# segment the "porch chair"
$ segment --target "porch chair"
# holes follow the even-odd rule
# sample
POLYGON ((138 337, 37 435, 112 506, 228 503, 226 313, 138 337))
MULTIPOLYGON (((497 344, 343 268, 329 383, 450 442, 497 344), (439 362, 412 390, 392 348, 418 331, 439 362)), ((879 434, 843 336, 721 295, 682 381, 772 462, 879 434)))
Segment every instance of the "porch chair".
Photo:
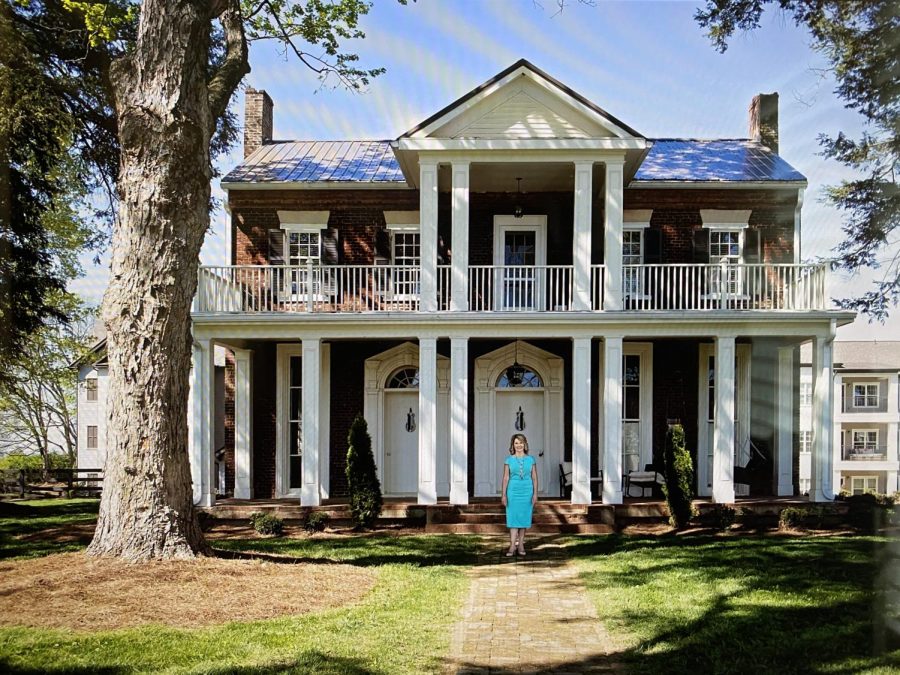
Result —
MULTIPOLYGON (((560 495, 564 498, 570 498, 572 491, 572 462, 561 462, 559 466, 560 495)), ((602 489, 603 475, 603 471, 599 470, 597 476, 590 476, 590 487, 592 497, 599 497, 602 489)))
POLYGON ((640 497, 644 497, 644 490, 648 488, 651 489, 651 497, 654 496, 656 486, 664 484, 664 477, 656 468, 653 463, 645 465, 645 471, 631 471, 625 474, 624 481, 624 496, 630 496, 630 487, 639 487, 642 493, 640 497))

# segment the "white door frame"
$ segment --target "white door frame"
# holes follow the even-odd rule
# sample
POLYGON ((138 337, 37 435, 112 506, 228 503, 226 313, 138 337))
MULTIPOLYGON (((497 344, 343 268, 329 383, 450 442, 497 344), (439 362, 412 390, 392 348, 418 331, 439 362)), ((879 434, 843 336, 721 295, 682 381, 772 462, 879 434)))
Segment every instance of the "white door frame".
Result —
MULTIPOLYGON (((372 447, 377 469, 379 481, 385 486, 385 437, 383 420, 386 408, 385 403, 385 385, 389 377, 400 368, 419 368, 419 346, 411 342, 406 342, 366 359, 364 369, 364 414, 372 441, 372 447)), ((439 497, 449 496, 450 487, 449 464, 449 411, 450 359, 439 354, 437 360, 438 397, 437 442, 437 492, 439 497)), ((387 497, 392 494, 384 492, 387 497)))
MULTIPOLYGON (((644 467, 653 461, 652 439, 653 431, 653 344, 648 342, 631 342, 623 341, 623 362, 625 356, 636 355, 640 357, 640 376, 639 380, 640 396, 640 421, 639 425, 640 433, 640 454, 638 470, 643 471, 644 467)), ((623 388, 622 401, 623 432, 622 437, 622 467, 625 472, 624 451, 624 408, 625 404, 624 393, 624 382, 625 374, 623 366, 622 374, 623 380, 621 384, 623 388)), ((629 490, 636 490, 643 494, 643 489, 636 487, 629 490)), ((628 494, 623 496, 633 496, 628 494)))
MULTIPOLYGON (((535 235, 535 267, 540 268, 546 266, 547 215, 524 215, 518 218, 512 215, 494 215, 493 245, 493 263, 496 268, 503 268, 505 264, 505 233, 509 231, 533 231, 535 235)), ((494 308, 499 309, 504 309, 504 271, 494 279, 494 308)), ((542 310, 544 295, 542 282, 544 273, 538 271, 535 275, 533 285, 535 307, 536 311, 542 310)))
POLYGON ((295 356, 302 358, 302 343, 277 344, 276 375, 276 469, 275 473, 276 487, 276 498, 300 498, 301 487, 290 489, 288 456, 289 450, 289 408, 290 358, 295 356))
MULTIPOLYGON (((709 456, 711 452, 711 438, 709 422, 708 395, 709 357, 714 356, 715 347, 714 343, 701 343, 699 347, 698 380, 697 467, 697 496, 712 496, 709 456)), ((735 428, 735 464, 749 461, 751 451, 749 443, 750 437, 751 374, 750 369, 751 344, 736 344, 735 391, 735 412, 737 417, 735 428)))
POLYGON ((564 440, 564 394, 563 389, 564 361, 556 355, 519 340, 517 349, 514 342, 475 359, 475 475, 474 496, 497 496, 502 467, 496 463, 496 383, 502 372, 518 358, 518 362, 536 371, 544 383, 544 457, 535 459, 546 464, 544 475, 550 478, 538 487, 547 495, 558 496, 558 482, 552 479, 557 475, 558 465, 562 460, 562 451, 564 440), (552 424, 551 420, 559 420, 559 424, 552 424))

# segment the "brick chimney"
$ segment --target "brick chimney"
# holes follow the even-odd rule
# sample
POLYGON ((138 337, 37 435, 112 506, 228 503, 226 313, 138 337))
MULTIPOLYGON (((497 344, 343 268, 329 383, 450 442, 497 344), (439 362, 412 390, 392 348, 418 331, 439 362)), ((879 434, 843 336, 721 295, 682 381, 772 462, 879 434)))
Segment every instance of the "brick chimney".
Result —
POLYGON ((759 94, 753 97, 749 109, 749 129, 750 137, 767 147, 774 153, 778 153, 779 140, 778 117, 778 92, 768 94, 759 94))
POLYGON ((256 90, 252 88, 247 88, 245 95, 244 153, 244 158, 248 157, 251 153, 260 147, 272 141, 273 127, 273 102, 265 90, 256 90))

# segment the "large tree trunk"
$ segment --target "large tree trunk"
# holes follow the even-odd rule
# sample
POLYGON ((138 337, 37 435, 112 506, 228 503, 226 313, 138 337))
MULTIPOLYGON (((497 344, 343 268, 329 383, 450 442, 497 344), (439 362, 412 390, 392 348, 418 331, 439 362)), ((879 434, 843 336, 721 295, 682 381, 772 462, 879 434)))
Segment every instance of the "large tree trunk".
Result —
POLYGON ((112 68, 122 156, 118 186, 121 202, 119 218, 114 229, 110 283, 104 299, 102 315, 106 325, 110 380, 108 396, 108 456, 98 524, 88 554, 113 555, 132 560, 192 557, 207 550, 194 510, 187 443, 187 401, 191 353, 190 306, 196 288, 199 251, 210 220, 210 139, 214 124, 207 92, 208 47, 210 38, 210 3, 201 1, 143 0, 136 49, 112 68))

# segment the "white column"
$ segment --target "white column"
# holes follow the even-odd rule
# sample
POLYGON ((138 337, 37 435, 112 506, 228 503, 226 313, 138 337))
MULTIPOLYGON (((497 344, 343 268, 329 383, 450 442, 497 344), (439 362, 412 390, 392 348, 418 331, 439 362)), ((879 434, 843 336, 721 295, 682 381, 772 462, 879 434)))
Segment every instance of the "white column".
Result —
POLYGON ((450 410, 450 502, 454 504, 468 504, 468 499, 468 387, 468 337, 455 338, 451 339, 450 410))
POLYGON ((190 467, 193 493, 193 503, 199 506, 202 496, 202 462, 201 453, 203 432, 201 423, 202 417, 202 403, 200 394, 202 390, 199 365, 202 360, 202 351, 198 342, 194 342, 192 346, 192 355, 188 402, 188 424, 189 432, 188 443, 190 467))
POLYGON ((234 412, 234 424, 235 480, 234 495, 236 499, 251 499, 253 495, 253 461, 252 426, 252 350, 233 349, 235 369, 234 412))
POLYGON ((605 267, 604 284, 604 310, 618 310, 622 308, 622 299, 623 199, 624 161, 606 161, 605 166, 605 221, 604 262, 605 267))
POLYGON ((460 160, 452 162, 452 200, 451 285, 450 307, 451 311, 468 311, 468 262, 469 238, 469 162, 460 160))
POLYGON ((603 476, 603 503, 608 504, 621 504, 623 500, 622 485, 622 375, 623 341, 621 337, 607 337, 604 341, 604 386, 603 409, 604 413, 603 442, 604 471, 603 476))
POLYGON ((833 427, 834 423, 833 396, 833 372, 832 353, 834 336, 833 331, 829 335, 816 337, 813 341, 812 376, 813 391, 811 472, 810 499, 815 502, 830 501, 834 499, 833 486, 833 427))
POLYGON ((437 500, 436 477, 436 448, 437 442, 436 425, 437 407, 436 338, 419 338, 419 410, 418 433, 418 504, 434 504, 437 500))
POLYGON ((780 496, 789 496, 793 494, 793 347, 780 347, 778 351, 778 358, 775 382, 775 444, 776 494, 780 496))
POLYGON ((734 484, 735 428, 735 338, 731 336, 718 336, 715 341, 715 398, 712 495, 713 501, 717 503, 733 503, 735 499, 734 484))
POLYGON ((321 353, 320 400, 320 411, 319 418, 320 422, 319 455, 320 492, 322 499, 328 499, 330 495, 330 400, 331 389, 330 368, 330 344, 322 344, 321 353))
POLYGON ((435 312, 437 308, 437 248, 438 226, 438 165, 436 160, 429 158, 420 158, 420 253, 420 294, 420 310, 424 312, 435 312))
POLYGON ((591 249, 592 191, 592 177, 593 161, 575 161, 574 198, 573 269, 573 310, 591 310, 591 249))
POLYGON ((573 504, 591 504, 590 478, 591 404, 591 338, 575 338, 573 342, 572 425, 572 460, 573 464, 572 479, 573 486, 571 500, 573 504))
POLYGON ((193 344, 193 367, 191 393, 193 414, 192 445, 192 478, 194 482, 194 499, 197 506, 208 507, 215 505, 215 472, 214 468, 215 456, 215 432, 214 415, 215 405, 214 348, 209 340, 201 340, 193 344))
POLYGON ((301 506, 317 506, 321 504, 319 459, 320 443, 320 387, 321 361, 321 343, 319 339, 303 339, 302 344, 302 448, 303 452, 302 467, 301 506))

